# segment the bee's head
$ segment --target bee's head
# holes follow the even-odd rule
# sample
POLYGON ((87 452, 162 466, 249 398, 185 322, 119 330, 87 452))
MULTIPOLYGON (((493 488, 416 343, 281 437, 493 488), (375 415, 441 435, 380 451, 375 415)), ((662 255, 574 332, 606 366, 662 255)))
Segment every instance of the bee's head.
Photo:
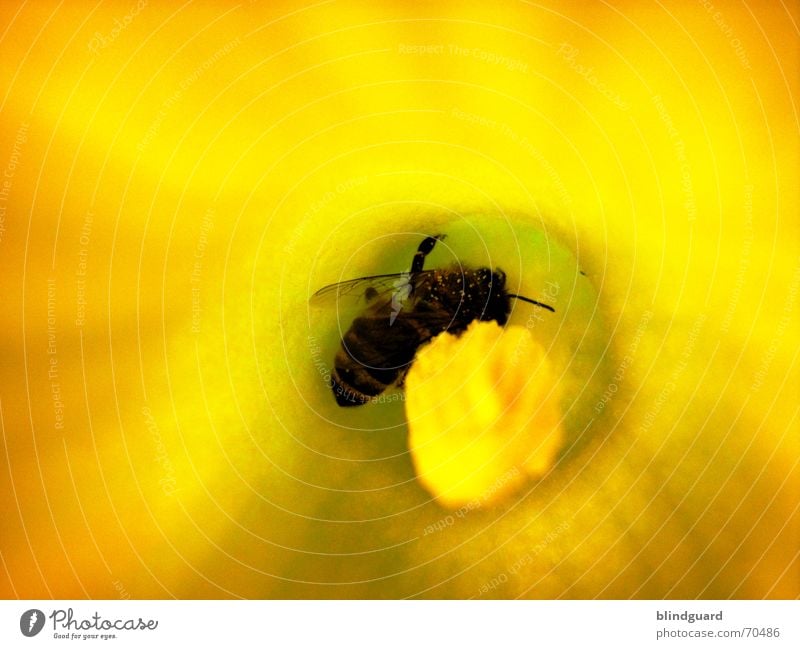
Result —
POLYGON ((488 268, 482 267, 475 270, 475 275, 478 283, 482 286, 489 287, 490 295, 494 296, 503 293, 505 289, 506 275, 502 270, 498 269, 492 270, 488 268))
POLYGON ((505 288, 506 279, 506 275, 503 271, 499 269, 495 269, 491 274, 491 278, 490 278, 492 289, 493 294, 500 292, 504 292, 505 288))
POLYGON ((485 303, 484 301, 483 312, 487 316, 480 319, 493 319, 501 324, 505 324, 510 308, 510 300, 505 289, 506 277, 505 273, 499 269, 491 269, 483 267, 475 271, 477 283, 481 286, 488 288, 488 295, 484 294, 485 303))

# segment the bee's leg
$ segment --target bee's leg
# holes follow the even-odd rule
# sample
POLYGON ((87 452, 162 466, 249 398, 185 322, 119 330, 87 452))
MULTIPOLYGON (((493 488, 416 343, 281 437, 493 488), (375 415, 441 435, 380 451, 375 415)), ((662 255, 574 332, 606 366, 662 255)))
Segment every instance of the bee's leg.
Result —
POLYGON ((414 256, 410 273, 422 272, 425 258, 433 249, 437 241, 444 239, 446 235, 442 234, 436 234, 438 235, 428 237, 423 240, 414 256))

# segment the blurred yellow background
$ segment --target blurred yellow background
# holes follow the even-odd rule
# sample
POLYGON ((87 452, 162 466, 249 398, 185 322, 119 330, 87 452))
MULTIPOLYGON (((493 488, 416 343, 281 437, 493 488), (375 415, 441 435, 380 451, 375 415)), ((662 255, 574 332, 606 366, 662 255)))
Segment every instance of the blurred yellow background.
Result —
MULTIPOLYGON (((474 2, 157 3, 1 3, 0 36, 0 285, 2 289, 0 595, 25 598, 386 597, 771 597, 800 596, 798 497, 798 67, 797 3, 510 2, 497 6, 474 2), (499 507, 465 513, 442 508, 417 482, 407 447, 401 402, 339 411, 317 370, 331 361, 341 321, 308 311, 307 296, 324 284, 360 275, 404 270, 419 237, 389 238, 392 234, 445 232, 467 214, 528 222, 573 253, 597 294, 589 312, 602 326, 608 347, 570 367, 571 376, 599 394, 613 384, 613 399, 575 402, 586 424, 579 443, 547 476, 499 507)), ((499 256, 516 287, 529 282, 518 259, 499 256)), ((566 307, 558 326, 579 340, 566 307)))

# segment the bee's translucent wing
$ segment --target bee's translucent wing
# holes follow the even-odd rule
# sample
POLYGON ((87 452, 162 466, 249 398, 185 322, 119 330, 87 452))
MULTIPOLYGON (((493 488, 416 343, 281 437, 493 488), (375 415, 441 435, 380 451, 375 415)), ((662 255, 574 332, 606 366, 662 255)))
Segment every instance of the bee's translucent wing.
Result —
POLYGON ((427 275, 431 271, 424 271, 417 273, 398 273, 363 277, 329 285, 322 288, 312 295, 309 301, 312 306, 319 307, 356 305, 367 306, 383 299, 390 300, 394 294, 402 298, 407 297, 411 292, 412 286, 416 285, 421 277, 427 275))

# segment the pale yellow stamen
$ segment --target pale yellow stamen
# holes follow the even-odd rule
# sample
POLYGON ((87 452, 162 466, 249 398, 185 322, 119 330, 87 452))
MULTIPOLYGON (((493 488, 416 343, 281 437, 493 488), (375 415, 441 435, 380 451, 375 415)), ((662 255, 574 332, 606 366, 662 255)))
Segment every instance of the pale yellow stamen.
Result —
POLYGON ((540 477, 552 467, 563 442, 558 388, 544 348, 536 342, 527 328, 517 326, 504 328, 493 322, 475 322, 460 336, 444 333, 420 349, 405 382, 410 446, 419 479, 443 505, 479 507, 496 503, 515 491, 530 479, 540 477))

